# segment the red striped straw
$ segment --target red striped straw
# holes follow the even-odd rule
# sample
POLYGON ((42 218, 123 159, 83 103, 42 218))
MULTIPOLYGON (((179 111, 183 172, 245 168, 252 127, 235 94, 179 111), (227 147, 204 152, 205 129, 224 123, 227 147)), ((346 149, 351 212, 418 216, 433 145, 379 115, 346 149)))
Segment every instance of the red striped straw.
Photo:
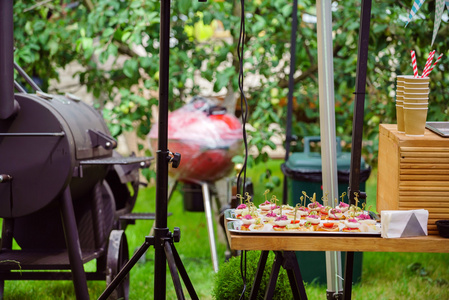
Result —
POLYGON ((436 60, 432 67, 423 74, 423 77, 428 77, 431 72, 442 57, 443 55, 444 54, 440 54, 436 60))
POLYGON ((434 50, 430 52, 424 68, 423 71, 421 78, 422 76, 423 78, 425 74, 429 69, 432 63, 433 58, 435 53, 435 50, 434 50))
POLYGON ((417 62, 416 61, 415 51, 411 50, 411 54, 412 64, 414 76, 416 78, 418 78, 419 75, 418 74, 417 62))

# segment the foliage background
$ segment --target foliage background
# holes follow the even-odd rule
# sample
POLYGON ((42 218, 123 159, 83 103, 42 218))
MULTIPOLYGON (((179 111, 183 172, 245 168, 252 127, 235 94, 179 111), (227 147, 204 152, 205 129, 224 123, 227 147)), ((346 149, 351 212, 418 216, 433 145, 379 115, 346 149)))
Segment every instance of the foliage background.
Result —
MULTIPOLYGON (((26 0, 16 0, 14 6, 15 61, 30 74, 41 81, 44 90, 56 92, 49 84, 51 79, 58 79, 58 71, 75 61, 86 68, 76 75, 95 97, 95 105, 102 110, 114 136, 136 129, 137 135, 144 138, 150 129, 153 118, 151 108, 156 105, 159 68, 159 1, 139 0, 124 1, 94 0, 71 2, 67 0, 34 2, 26 0)), ((198 78, 211 84, 215 93, 227 96, 228 107, 234 107, 238 100, 236 49, 240 22, 240 2, 235 0, 211 0, 204 3, 190 0, 172 0, 171 48, 170 52, 171 108, 179 107, 192 96, 201 93, 198 78), (217 38, 212 35, 217 25, 230 32, 230 38, 217 38)), ((287 84, 289 69, 289 58, 292 3, 285 0, 245 0, 246 34, 244 73, 246 77, 245 88, 250 108, 250 123, 254 129, 250 134, 250 145, 255 145, 260 150, 255 162, 263 162, 269 159, 263 147, 276 147, 269 139, 280 131, 268 127, 273 123, 280 124, 281 132, 285 126, 287 84)), ((394 95, 395 74, 412 74, 409 51, 413 48, 417 53, 419 66, 423 66, 429 52, 434 18, 434 1, 427 1, 407 28, 404 27, 411 1, 373 0, 368 66, 364 137, 367 142, 364 148, 366 160, 372 165, 376 165, 378 144, 378 124, 395 122, 394 95)), ((332 1, 333 15, 336 128, 337 133, 347 144, 349 151, 352 127, 353 95, 355 84, 358 32, 361 0, 332 1)), ((316 24, 303 21, 306 17, 315 15, 315 1, 303 0, 298 6, 299 26, 297 43, 293 122, 293 133, 300 138, 310 135, 319 135, 319 123, 316 24)), ((445 55, 438 67, 431 75, 431 103, 428 120, 447 120, 447 105, 444 97, 449 76, 445 71, 447 60, 445 55)), ((444 17, 433 50, 445 53, 444 42, 448 29, 444 17)), ((299 142, 295 151, 303 150, 299 142)))

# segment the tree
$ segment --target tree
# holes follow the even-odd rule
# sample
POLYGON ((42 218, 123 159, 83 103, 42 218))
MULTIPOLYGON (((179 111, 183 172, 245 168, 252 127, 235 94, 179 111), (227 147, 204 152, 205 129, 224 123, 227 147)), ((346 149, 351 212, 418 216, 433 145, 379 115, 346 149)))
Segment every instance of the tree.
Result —
MULTIPOLYGON (((14 6, 15 60, 29 73, 42 80, 44 89, 48 88, 49 79, 58 78, 57 70, 75 61, 86 68, 78 74, 81 81, 96 97, 96 106, 103 110, 113 135, 118 135, 125 131, 134 130, 144 138, 152 125, 151 107, 157 105, 159 18, 159 1, 134 0, 130 1, 86 0, 80 3, 45 1, 34 4, 24 0, 16 0, 14 6)), ((172 1, 172 38, 170 58, 171 109, 178 107, 190 96, 201 93, 195 74, 213 85, 214 92, 228 95, 227 99, 238 101, 234 93, 238 88, 238 64, 236 48, 240 23, 240 1, 209 0, 205 3, 187 0, 172 1), (231 33, 229 38, 217 38, 198 31, 218 24, 231 33)), ((245 1, 246 30, 244 74, 247 78, 244 87, 250 109, 250 122, 255 129, 249 133, 249 144, 257 147, 259 153, 254 159, 257 164, 268 160, 264 147, 276 147, 269 138, 280 133, 269 128, 270 124, 277 123, 285 127, 287 84, 289 69, 289 58, 292 4, 288 1, 270 0, 245 1)), ((409 50, 414 49, 420 58, 430 51, 431 31, 433 27, 434 2, 424 3, 419 14, 427 14, 426 18, 415 20, 404 28, 410 7, 409 1, 373 0, 368 67, 364 138, 369 141, 364 149, 369 163, 376 163, 378 124, 395 122, 394 98, 395 74, 411 73, 409 50)), ((355 79, 360 7, 360 0, 333 1, 333 13, 335 89, 337 134, 349 144, 352 130, 352 107, 355 79)), ((316 24, 304 21, 306 17, 315 15, 315 1, 305 0, 299 6, 299 25, 296 56, 294 123, 294 133, 300 137, 319 134, 316 24)), ((449 75, 442 72, 445 60, 444 56, 439 70, 433 70, 431 86, 431 104, 428 120, 445 120, 447 107, 444 97, 449 75)), ((444 21, 434 46, 438 53, 444 49, 444 37, 448 30, 444 21)))

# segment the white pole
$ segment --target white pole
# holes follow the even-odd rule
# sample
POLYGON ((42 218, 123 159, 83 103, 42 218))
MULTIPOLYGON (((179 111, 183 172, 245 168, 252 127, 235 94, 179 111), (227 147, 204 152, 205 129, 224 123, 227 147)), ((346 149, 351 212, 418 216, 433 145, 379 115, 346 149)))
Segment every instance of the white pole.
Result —
MULTIPOLYGON (((329 205, 334 207, 334 199, 339 197, 338 192, 336 146, 335 115, 334 86, 333 57, 332 26, 331 0, 317 0, 317 25, 318 47, 318 67, 319 89, 320 117, 321 139, 322 175, 323 189, 323 193, 328 193, 329 205)), ((328 295, 342 290, 341 261, 341 257, 340 252, 334 252, 326 251, 326 263, 327 285, 328 295)))

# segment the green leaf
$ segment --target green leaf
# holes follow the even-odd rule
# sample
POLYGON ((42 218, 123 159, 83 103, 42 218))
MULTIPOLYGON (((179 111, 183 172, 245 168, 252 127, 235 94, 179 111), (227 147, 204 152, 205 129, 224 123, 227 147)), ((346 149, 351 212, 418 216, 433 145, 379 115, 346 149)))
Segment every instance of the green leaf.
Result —
POLYGON ((280 178, 277 176, 273 176, 272 175, 271 180, 276 186, 280 186, 281 182, 280 178))
POLYGON ((139 59, 141 67, 146 68, 150 68, 153 63, 152 59, 149 57, 142 57, 139 59))
POLYGON ((106 28, 103 32, 102 36, 105 38, 109 38, 110 36, 114 34, 115 30, 112 28, 106 28))
POLYGON ((91 49, 93 45, 93 40, 92 38, 88 38, 86 37, 81 39, 82 48, 85 50, 91 49))
POLYGON ((179 0, 177 1, 179 12, 185 15, 189 14, 188 13, 189 8, 191 5, 192 1, 190 0, 179 0))
POLYGON ((43 20, 39 20, 35 22, 33 26, 33 30, 36 31, 40 31, 45 28, 46 24, 43 20))
POLYGON ((122 42, 126 42, 128 40, 132 33, 131 31, 128 31, 126 32, 122 35, 121 40, 122 42))
POLYGON ((140 1, 132 1, 130 5, 130 8, 135 9, 142 7, 142 2, 140 1))
POLYGON ((138 63, 136 60, 132 59, 128 59, 124 64, 123 71, 126 76, 130 78, 132 78, 136 76, 138 76, 138 63))
POLYGON ((281 11, 283 16, 287 17, 292 15, 292 6, 290 3, 288 4, 283 7, 282 7, 281 11))

